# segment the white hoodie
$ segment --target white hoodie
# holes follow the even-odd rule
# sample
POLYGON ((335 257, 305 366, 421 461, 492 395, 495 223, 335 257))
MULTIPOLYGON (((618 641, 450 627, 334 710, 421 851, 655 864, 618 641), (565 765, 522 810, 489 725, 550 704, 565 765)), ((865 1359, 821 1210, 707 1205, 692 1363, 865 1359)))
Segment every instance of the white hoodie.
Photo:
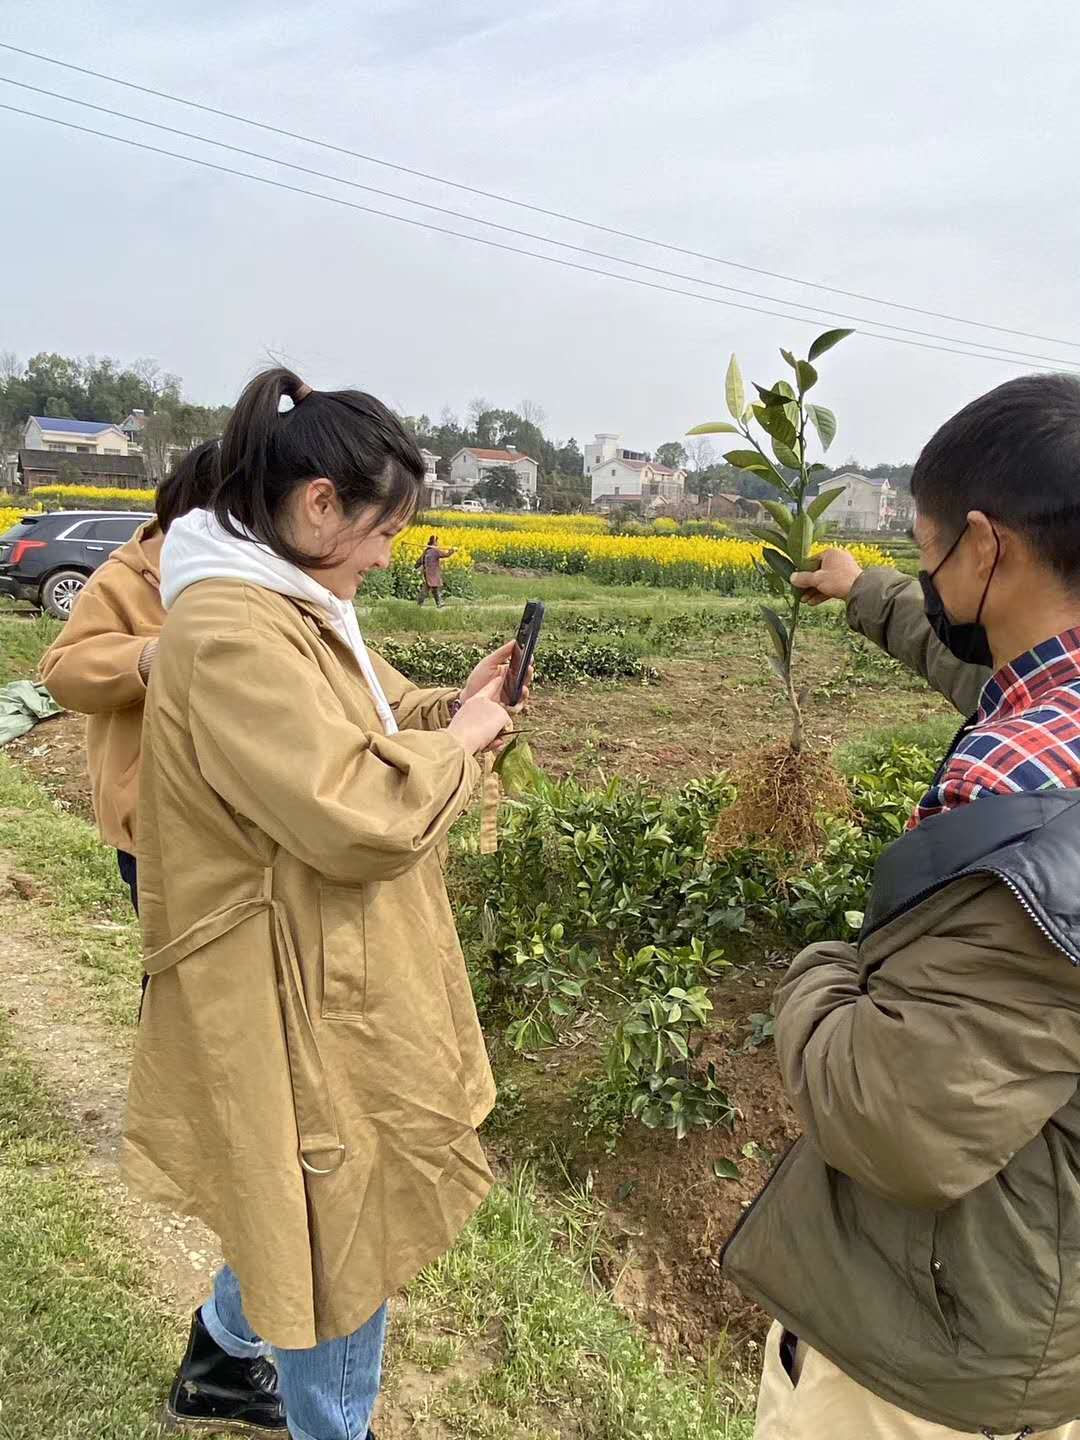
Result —
POLYGON ((397 723, 374 669, 351 602, 341 600, 298 567, 277 556, 261 542, 236 525, 244 539, 229 534, 209 511, 195 510, 171 523, 162 548, 160 593, 164 608, 168 611, 185 589, 200 581, 210 579, 237 579, 297 600, 305 600, 325 612, 334 631, 353 652, 373 698, 385 733, 389 736, 398 732, 397 723))

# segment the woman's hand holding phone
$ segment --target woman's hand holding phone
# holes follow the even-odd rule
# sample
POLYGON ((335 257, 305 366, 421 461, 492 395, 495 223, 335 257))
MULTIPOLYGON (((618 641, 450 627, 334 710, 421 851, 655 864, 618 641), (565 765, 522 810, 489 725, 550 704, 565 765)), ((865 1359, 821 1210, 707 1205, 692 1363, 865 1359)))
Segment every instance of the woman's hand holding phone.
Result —
POLYGON ((485 685, 474 691, 466 698, 464 690, 461 706, 447 727, 468 753, 475 755, 485 750, 502 748, 497 742, 510 725, 510 716, 506 707, 499 702, 504 683, 504 669, 495 669, 485 685))
MULTIPOLYGON (((476 667, 460 693, 462 705, 475 695, 484 691, 494 678, 498 677, 500 681, 500 690, 496 697, 502 703, 506 703, 505 687, 509 680, 516 642, 510 641, 486 657, 476 667)), ((505 705, 509 713, 516 714, 522 709, 528 700, 534 668, 531 664, 517 704, 513 706, 505 705)))

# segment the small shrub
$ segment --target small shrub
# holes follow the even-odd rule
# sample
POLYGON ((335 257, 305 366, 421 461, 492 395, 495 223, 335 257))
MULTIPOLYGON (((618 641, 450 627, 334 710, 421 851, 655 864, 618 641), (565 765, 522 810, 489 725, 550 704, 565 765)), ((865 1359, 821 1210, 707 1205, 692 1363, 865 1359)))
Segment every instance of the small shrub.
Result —
MULTIPOLYGON (((658 678, 657 672, 627 645, 586 639, 575 643, 545 642, 537 653, 536 674, 537 682, 570 687, 589 681, 636 680, 651 682, 658 678)), ((504 636, 494 637, 487 647, 424 637, 408 643, 388 636, 375 647, 383 658, 416 684, 438 686, 460 684, 487 653, 504 642, 504 636)))
POLYGON ((721 951, 707 952, 696 938, 690 945, 670 952, 649 945, 636 952, 630 965, 638 991, 616 1029, 608 1053, 608 1074, 614 1086, 625 1088, 630 1098, 629 1113, 648 1127, 672 1129, 681 1140, 691 1128, 733 1122, 737 1111, 717 1084, 714 1064, 699 1065, 701 1042, 695 1043, 695 1033, 703 1030, 713 1007, 704 982, 716 979, 724 962, 721 951))

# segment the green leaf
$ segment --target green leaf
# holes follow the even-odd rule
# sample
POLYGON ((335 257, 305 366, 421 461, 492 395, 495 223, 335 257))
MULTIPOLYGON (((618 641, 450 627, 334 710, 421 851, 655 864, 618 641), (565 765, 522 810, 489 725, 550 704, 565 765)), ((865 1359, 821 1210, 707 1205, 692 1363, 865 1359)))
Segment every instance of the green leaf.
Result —
POLYGON ((741 1178, 741 1173, 739 1167, 735 1161, 728 1159, 720 1159, 713 1162, 713 1173, 716 1178, 728 1180, 737 1180, 741 1178))
POLYGON ((763 551, 763 559, 784 582, 790 584, 790 580, 795 568, 790 558, 778 550, 767 548, 763 551))
POLYGON ((787 533, 782 534, 775 526, 767 525, 754 525, 749 528, 749 533, 766 543, 785 547, 787 542, 787 533))
POLYGON ((804 393, 817 383, 818 375, 814 367, 807 361, 799 360, 795 366, 800 392, 804 393))
POLYGON ((696 436, 726 433, 740 434, 741 432, 736 425, 726 421, 714 421, 704 423, 694 427, 686 432, 687 436, 696 436))
POLYGON ((770 407, 763 404, 753 406, 755 417, 760 425, 772 438, 790 446, 794 445, 797 438, 797 430, 786 412, 788 406, 770 407))
POLYGON ((779 599, 785 598, 788 593, 788 588, 771 567, 755 559, 752 562, 755 569, 772 595, 779 599))
POLYGON ((781 618, 774 609, 764 605, 759 607, 764 618, 779 659, 788 665, 790 654, 790 643, 787 630, 781 618))
POLYGON ((798 364, 793 354, 788 349, 780 348, 781 356, 792 369, 796 369, 798 364))
POLYGON ((864 912, 857 910, 847 910, 844 917, 849 927, 854 930, 861 930, 864 922, 864 912))
POLYGON ((807 414, 813 424, 824 449, 828 449, 836 435, 837 427, 836 417, 830 409, 820 405, 810 404, 807 408, 807 414))
POLYGON ((790 528, 793 517, 791 511, 780 502, 771 500, 763 500, 761 503, 776 522, 777 526, 786 534, 790 528))
POLYGON ((793 521, 789 536, 787 552, 797 569, 804 569, 803 562, 808 555, 813 542, 814 532, 814 520, 805 512, 793 521))
POLYGON ((815 520, 819 519, 829 507, 844 491, 845 487, 841 486, 823 492, 807 505, 807 513, 815 520))
POLYGON ((732 354, 725 379, 726 400, 730 415, 738 421, 742 416, 746 406, 745 389, 743 380, 736 356, 732 354))
POLYGON ((543 783, 543 776, 536 764, 529 743, 520 734, 513 737, 496 759, 493 768, 498 775, 504 791, 510 798, 516 798, 524 794, 536 792, 543 783))
POLYGON ((779 463, 787 468, 797 471, 801 469, 801 460, 796 450, 789 445, 773 437, 772 444, 773 451, 779 463))
POLYGON ((775 656, 768 656, 769 664, 780 681, 786 688, 789 678, 789 666, 780 660, 775 656))
POLYGON ((854 333, 854 329, 846 328, 841 328, 825 332, 816 339, 811 346, 808 353, 808 360, 813 361, 839 343, 848 336, 854 333))
POLYGON ((724 458, 726 462, 736 468, 766 475, 771 474, 771 467, 767 459, 754 450, 734 450, 725 454, 724 458))
POLYGON ((758 393, 763 406, 773 408, 783 408, 795 395, 787 381, 779 381, 772 387, 765 387, 755 384, 754 388, 758 393))

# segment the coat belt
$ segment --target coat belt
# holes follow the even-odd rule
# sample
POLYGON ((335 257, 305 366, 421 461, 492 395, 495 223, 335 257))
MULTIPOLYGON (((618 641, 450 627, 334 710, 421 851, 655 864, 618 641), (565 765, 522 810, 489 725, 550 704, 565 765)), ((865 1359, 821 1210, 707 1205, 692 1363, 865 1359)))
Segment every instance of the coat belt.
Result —
POLYGON ((332 1174, 344 1161, 346 1152, 340 1137, 326 1073, 305 998, 298 958, 284 907, 273 896, 273 868, 268 866, 263 873, 263 893, 211 913, 144 959, 144 968, 151 977, 167 970, 217 940, 255 916, 269 912, 299 1141, 299 1162, 307 1174, 315 1175, 332 1174))

